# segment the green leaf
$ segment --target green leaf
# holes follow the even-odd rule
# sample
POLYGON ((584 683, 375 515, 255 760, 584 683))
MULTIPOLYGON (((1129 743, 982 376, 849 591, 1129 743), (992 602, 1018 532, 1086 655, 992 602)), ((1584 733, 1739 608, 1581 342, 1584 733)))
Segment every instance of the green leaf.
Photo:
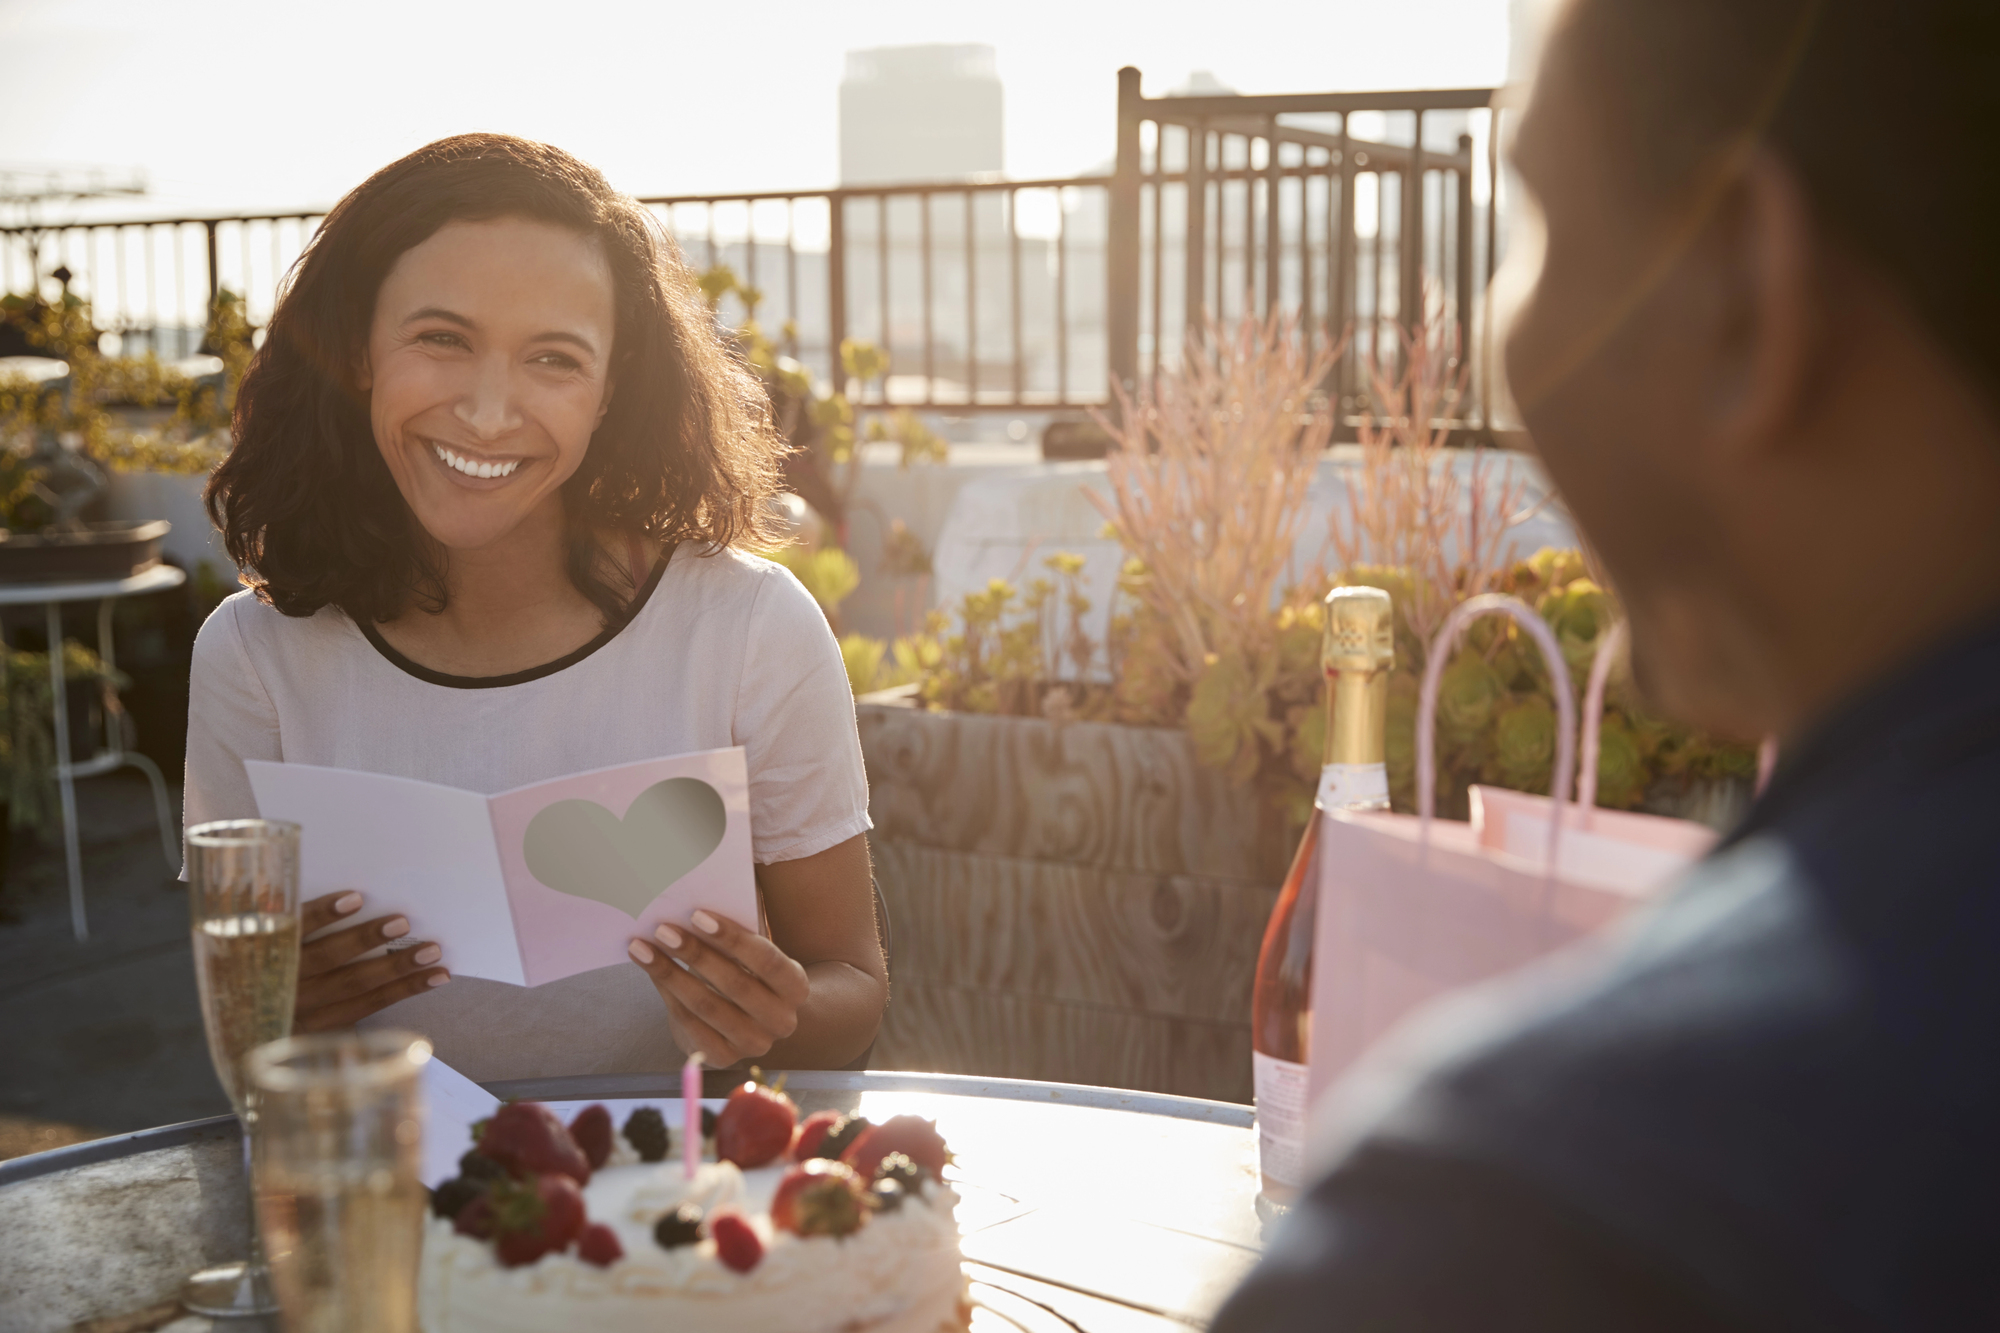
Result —
POLYGON ((865 382, 873 380, 885 373, 889 367, 889 358, 881 349, 871 342, 849 338, 843 340, 840 347, 841 365, 848 376, 865 382))
POLYGON ((1264 743, 1275 749, 1283 746, 1282 730, 1270 716, 1267 686, 1239 652, 1213 653, 1196 681, 1187 708, 1187 726, 1199 760, 1226 773, 1235 783, 1247 783, 1262 763, 1264 743))
POLYGON ((829 546, 809 551, 799 547, 785 548, 772 557, 786 566, 829 615, 836 611, 840 603, 858 587, 860 580, 859 566, 850 555, 839 547, 829 546))
POLYGON ((883 663, 889 647, 885 642, 859 633, 850 633, 840 638, 839 645, 852 691, 858 695, 883 687, 881 680, 883 663))

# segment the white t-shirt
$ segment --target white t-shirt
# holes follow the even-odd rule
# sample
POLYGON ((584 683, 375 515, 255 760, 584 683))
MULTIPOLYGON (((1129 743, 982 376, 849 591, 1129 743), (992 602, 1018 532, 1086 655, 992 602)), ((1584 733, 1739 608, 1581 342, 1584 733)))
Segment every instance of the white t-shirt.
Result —
MULTIPOLYGON (((408 663, 334 607, 307 617, 287 617, 243 592, 226 599, 201 627, 193 654, 184 815, 186 824, 257 814, 242 762, 262 758, 393 774, 488 793, 625 762, 738 745, 746 747, 754 858, 764 864, 814 855, 872 827, 852 697, 837 644, 819 608, 788 570, 732 549, 705 554, 683 544, 657 573, 640 609, 620 630, 540 669, 480 680, 443 676, 408 663)), ((432 1038, 440 1058, 475 1080, 586 1074, 670 1072, 681 1062, 653 982, 628 962, 530 989, 469 976, 388 1007, 362 1025, 411 1029, 432 1038)))

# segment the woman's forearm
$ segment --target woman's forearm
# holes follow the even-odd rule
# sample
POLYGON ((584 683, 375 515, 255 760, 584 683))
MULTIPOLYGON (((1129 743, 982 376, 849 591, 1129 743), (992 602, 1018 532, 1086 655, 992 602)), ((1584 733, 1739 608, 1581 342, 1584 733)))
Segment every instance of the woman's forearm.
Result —
POLYGON ((809 1000, 798 1010, 798 1026, 790 1036, 775 1043, 770 1052, 755 1062, 777 1068, 838 1068, 851 1062, 873 1043, 888 999, 885 983, 845 961, 827 961, 808 965, 806 969, 811 989, 809 1000))

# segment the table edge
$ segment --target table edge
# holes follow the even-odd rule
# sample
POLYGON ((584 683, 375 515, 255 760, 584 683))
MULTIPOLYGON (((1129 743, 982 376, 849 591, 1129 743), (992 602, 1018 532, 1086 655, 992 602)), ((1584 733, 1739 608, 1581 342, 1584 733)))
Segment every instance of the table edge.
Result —
MULTIPOLYGON (((1248 1129, 1255 1123, 1251 1106, 1145 1091, 965 1075, 884 1071, 856 1072, 807 1070, 783 1072, 789 1087, 810 1091, 913 1092, 1000 1099, 1140 1113, 1248 1129)), ((235 1115, 223 1115, 117 1135, 0 1161, 0 1188, 56 1172, 191 1143, 210 1136, 234 1138, 239 1132, 235 1115)), ((481 1085, 501 1099, 566 1100, 632 1097, 676 1098, 681 1094, 678 1074, 582 1075, 489 1082, 481 1085)), ((733 1071, 709 1070, 704 1073, 704 1095, 721 1096, 744 1076, 733 1071)))
POLYGON ((85 1167, 120 1158, 182 1146, 208 1137, 235 1138, 241 1133, 235 1114, 227 1114, 125 1133, 0 1161, 0 1188, 59 1171, 85 1167))
MULTIPOLYGON (((810 1091, 913 1092, 1037 1102, 1143 1113, 1251 1129, 1254 1123, 1251 1106, 1140 1090, 971 1075, 893 1071, 771 1070, 765 1076, 773 1081, 782 1073, 788 1088, 810 1091)), ((668 1074, 584 1075, 488 1082, 481 1086, 503 1099, 582 1100, 594 1097, 679 1097, 679 1073, 668 1074)), ((704 1097, 722 1096, 747 1077, 741 1071, 704 1070, 704 1097)))
POLYGON ((187 581, 187 572, 177 566, 162 562, 121 579, 109 580, 51 580, 40 582, 0 580, 0 605, 41 605, 122 597, 162 591, 181 586, 187 581))

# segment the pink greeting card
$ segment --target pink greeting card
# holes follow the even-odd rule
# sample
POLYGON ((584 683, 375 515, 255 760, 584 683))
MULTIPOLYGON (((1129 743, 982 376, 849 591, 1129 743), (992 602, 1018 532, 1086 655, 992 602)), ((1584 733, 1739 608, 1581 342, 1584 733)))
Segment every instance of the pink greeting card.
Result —
POLYGON ((453 973, 533 986, 628 960, 627 944, 663 922, 683 923, 699 907, 752 926, 758 923, 744 751, 738 747, 632 763, 542 782, 490 796, 406 778, 306 765, 252 761, 245 763, 261 816, 301 824, 301 897, 357 888, 367 894, 371 913, 403 913, 410 921, 409 939, 439 942, 453 973))

